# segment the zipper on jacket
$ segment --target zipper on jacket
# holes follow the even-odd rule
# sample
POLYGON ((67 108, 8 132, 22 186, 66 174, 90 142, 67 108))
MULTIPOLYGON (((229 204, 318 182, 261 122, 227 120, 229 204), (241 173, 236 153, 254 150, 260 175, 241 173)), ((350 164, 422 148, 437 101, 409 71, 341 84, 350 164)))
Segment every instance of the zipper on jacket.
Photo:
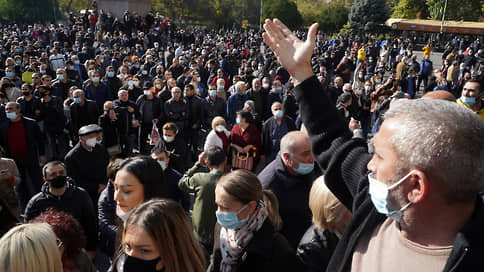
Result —
POLYGON ((469 248, 465 246, 464 251, 461 255, 457 261, 454 265, 449 271, 455 271, 455 270, 462 261, 467 253, 469 252, 469 248))

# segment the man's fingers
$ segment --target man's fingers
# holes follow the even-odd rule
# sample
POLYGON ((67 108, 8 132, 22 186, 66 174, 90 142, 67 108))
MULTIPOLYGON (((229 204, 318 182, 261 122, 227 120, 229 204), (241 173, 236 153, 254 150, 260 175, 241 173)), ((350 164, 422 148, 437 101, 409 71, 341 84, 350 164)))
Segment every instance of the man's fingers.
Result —
POLYGON ((312 43, 316 42, 315 41, 317 28, 318 28, 318 23, 313 23, 309 29, 307 39, 308 40, 312 43))
POLYGON ((285 38, 285 36, 283 32, 281 31, 280 26, 276 24, 272 21, 271 20, 267 20, 265 26, 266 24, 266 31, 269 32, 270 35, 276 43, 285 38))
POLYGON ((262 35, 263 38, 265 42, 269 47, 273 52, 275 48, 275 42, 271 39, 270 35, 266 32, 265 31, 262 35))
POLYGON ((274 19, 274 24, 276 24, 279 28, 281 32, 284 37, 293 36, 293 34, 289 28, 283 23, 279 19, 275 18, 277 19, 274 19))

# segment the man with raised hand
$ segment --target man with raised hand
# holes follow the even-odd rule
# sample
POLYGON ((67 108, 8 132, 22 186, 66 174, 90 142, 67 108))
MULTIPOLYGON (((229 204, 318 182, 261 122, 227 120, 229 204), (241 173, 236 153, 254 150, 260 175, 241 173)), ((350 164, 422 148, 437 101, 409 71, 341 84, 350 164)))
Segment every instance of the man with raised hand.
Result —
POLYGON ((393 102, 374 140, 374 154, 369 154, 366 141, 352 137, 350 132, 329 98, 326 90, 312 73, 310 62, 315 43, 317 24, 310 26, 307 41, 300 41, 279 19, 265 21, 263 38, 294 80, 296 96, 300 106, 301 116, 310 138, 315 159, 325 174, 325 182, 331 190, 354 215, 340 240, 326 271, 476 271, 482 269, 484 252, 484 206, 477 194, 483 186, 484 124, 476 114, 453 102, 425 99, 410 100, 402 99, 393 102))

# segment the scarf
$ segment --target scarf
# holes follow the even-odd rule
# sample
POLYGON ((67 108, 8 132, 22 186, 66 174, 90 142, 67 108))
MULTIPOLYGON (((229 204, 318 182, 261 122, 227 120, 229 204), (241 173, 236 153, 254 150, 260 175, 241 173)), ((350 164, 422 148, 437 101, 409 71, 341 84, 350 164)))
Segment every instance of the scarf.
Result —
POLYGON ((222 254, 222 260, 220 268, 220 271, 225 272, 229 272, 237 270, 239 260, 247 246, 255 234, 262 226, 268 215, 265 206, 264 202, 260 199, 254 212, 250 217, 247 223, 238 230, 228 229, 221 227, 220 236, 220 246, 222 254))

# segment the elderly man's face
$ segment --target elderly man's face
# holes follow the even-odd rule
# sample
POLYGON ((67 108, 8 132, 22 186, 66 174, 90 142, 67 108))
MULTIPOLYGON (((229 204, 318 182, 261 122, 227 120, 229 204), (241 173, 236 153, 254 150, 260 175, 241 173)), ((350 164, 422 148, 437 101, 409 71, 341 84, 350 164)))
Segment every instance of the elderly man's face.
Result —
POLYGON ((299 168, 299 164, 301 163, 308 164, 313 164, 314 162, 314 158, 311 151, 311 147, 310 143, 309 138, 305 138, 299 137, 293 145, 293 153, 294 154, 290 155, 289 162, 289 166, 295 169, 299 168))

